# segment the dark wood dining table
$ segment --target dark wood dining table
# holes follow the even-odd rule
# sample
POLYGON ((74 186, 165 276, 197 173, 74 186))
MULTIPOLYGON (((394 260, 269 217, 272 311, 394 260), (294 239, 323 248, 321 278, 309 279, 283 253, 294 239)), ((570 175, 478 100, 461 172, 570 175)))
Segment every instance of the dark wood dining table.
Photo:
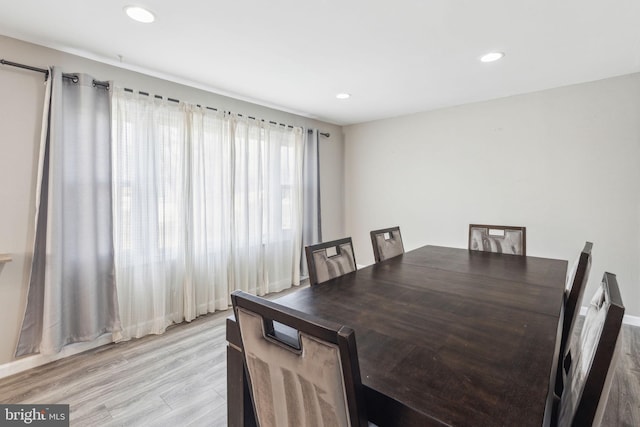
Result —
MULTIPOLYGON (((280 304, 352 327, 355 331, 367 412, 370 420, 380 426, 542 426, 550 423, 553 383, 557 365, 563 314, 563 295, 568 261, 527 256, 510 255, 434 246, 425 246, 321 284, 298 290, 276 300, 280 304)), ((242 362, 241 347, 236 322, 227 318, 228 426, 255 426, 242 362)))

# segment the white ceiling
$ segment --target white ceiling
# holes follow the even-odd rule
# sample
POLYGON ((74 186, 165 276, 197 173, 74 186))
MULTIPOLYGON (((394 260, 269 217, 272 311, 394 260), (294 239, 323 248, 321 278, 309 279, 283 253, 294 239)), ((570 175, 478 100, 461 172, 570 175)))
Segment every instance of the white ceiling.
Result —
POLYGON ((159 76, 272 107, 337 124, 351 124, 621 75, 640 71, 640 0, 226 0, 131 0, 0 0, 0 34, 36 43, 127 68, 146 71, 159 76), (154 24, 142 24, 130 20, 122 11, 127 4, 143 5, 158 16, 154 24), (477 60, 486 51, 505 51, 505 59, 488 65, 477 60), (343 102, 335 98, 336 92, 351 92, 352 98, 343 102))

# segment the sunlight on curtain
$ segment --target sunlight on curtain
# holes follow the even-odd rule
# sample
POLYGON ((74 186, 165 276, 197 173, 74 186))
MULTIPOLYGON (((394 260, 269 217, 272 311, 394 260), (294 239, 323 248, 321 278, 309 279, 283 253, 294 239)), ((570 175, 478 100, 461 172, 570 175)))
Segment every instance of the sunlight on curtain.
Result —
POLYGON ((191 134, 191 173, 192 201, 190 237, 190 254, 192 261, 190 265, 190 280, 185 289, 186 306, 185 317, 189 321, 199 315, 228 307, 229 291, 228 267, 230 260, 232 213, 230 201, 232 192, 231 165, 232 154, 230 141, 231 125, 224 115, 191 106, 189 110, 189 126, 191 134))
POLYGON ((228 309, 230 292, 239 289, 261 295, 299 284, 302 217, 302 131, 240 118, 194 106, 155 99, 115 88, 113 97, 115 263, 123 333, 114 336, 117 340, 163 332, 168 325, 220 309, 228 309))
POLYGON ((123 337, 115 334, 116 339, 142 336, 151 333, 162 333, 170 323, 182 321, 184 316, 183 288, 186 279, 187 185, 187 152, 185 115, 181 105, 115 89, 113 99, 113 193, 115 267, 123 337))
POLYGON ((293 285, 299 285, 302 227, 302 161, 303 151, 302 130, 298 128, 293 130, 270 124, 265 124, 251 120, 235 119, 234 124, 234 148, 235 156, 233 181, 234 185, 233 204, 234 214, 232 242, 233 249, 232 288, 260 295, 280 291, 293 285))

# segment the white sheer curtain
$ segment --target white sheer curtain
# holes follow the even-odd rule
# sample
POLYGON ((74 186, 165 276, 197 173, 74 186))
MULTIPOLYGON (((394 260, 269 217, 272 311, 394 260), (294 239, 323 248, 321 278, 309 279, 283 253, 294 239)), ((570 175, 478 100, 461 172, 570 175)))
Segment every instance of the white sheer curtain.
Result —
POLYGON ((184 318, 184 289, 186 278, 188 191, 188 172, 186 168, 188 157, 185 116, 182 106, 115 88, 113 95, 113 194, 115 265, 122 330, 122 335, 114 334, 116 339, 139 337, 151 333, 162 333, 167 326, 184 318))
POLYGON ((261 295, 299 284, 302 210, 302 131, 231 116, 194 106, 159 100, 115 89, 113 101, 114 117, 114 213, 116 275, 123 333, 115 339, 124 339, 162 332, 169 324, 228 307, 230 291, 238 289, 261 295))
POLYGON ((270 124, 236 118, 233 120, 234 130, 234 190, 232 242, 233 250, 233 267, 232 272, 233 288, 260 295, 282 290, 292 285, 299 285, 302 236, 302 171, 303 149, 302 130, 298 128, 293 130, 270 124))
POLYGON ((191 143, 191 165, 192 201, 190 237, 191 262, 190 267, 190 282, 187 286, 185 316, 188 321, 199 315, 228 307, 230 289, 228 272, 231 250, 232 207, 230 202, 232 194, 232 168, 231 123, 224 115, 194 107, 189 107, 189 116, 191 143))

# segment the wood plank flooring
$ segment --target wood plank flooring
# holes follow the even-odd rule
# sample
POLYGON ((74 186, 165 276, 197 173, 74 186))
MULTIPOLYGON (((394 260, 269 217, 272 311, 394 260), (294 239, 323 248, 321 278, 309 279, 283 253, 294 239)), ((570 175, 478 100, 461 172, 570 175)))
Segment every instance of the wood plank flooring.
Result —
POLYGON ((225 320, 232 312, 226 311, 201 317, 191 322, 173 326, 164 334, 116 344, 111 344, 0 380, 0 403, 70 403, 71 426, 226 426, 226 355, 225 320))
POLYGON ((612 384, 606 409, 603 417, 602 426, 640 427, 640 327, 634 327, 623 324, 623 337, 621 353, 615 375, 612 384))
MULTIPOLYGON (((225 320, 232 312, 226 311, 201 317, 191 322, 173 326, 163 335, 146 337, 128 342, 108 345, 0 380, 0 403, 68 403, 71 409, 71 426, 226 426, 226 357, 225 320)), ((622 350, 602 426, 613 427, 640 427, 640 328, 624 325, 622 350)), ((582 329, 579 323, 575 329, 582 329)))

